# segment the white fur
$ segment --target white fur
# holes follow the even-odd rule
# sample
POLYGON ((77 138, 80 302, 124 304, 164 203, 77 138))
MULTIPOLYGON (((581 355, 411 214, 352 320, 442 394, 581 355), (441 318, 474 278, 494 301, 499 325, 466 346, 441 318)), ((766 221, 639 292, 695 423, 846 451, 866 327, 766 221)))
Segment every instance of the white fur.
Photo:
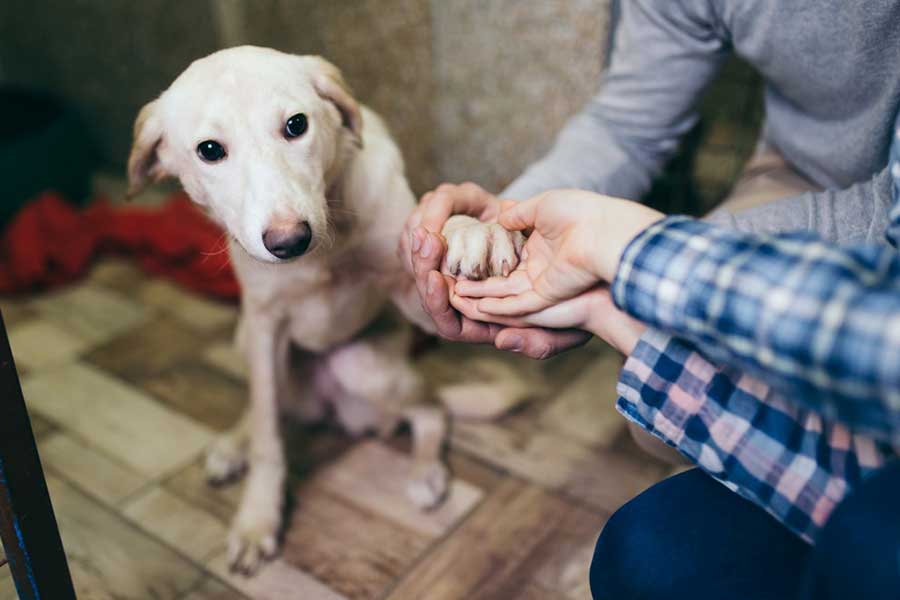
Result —
MULTIPOLYGON (((404 272, 394 251, 405 221, 416 203, 404 176, 402 158, 379 116, 354 102, 335 67, 317 57, 299 57, 253 46, 224 50, 193 63, 159 99, 147 105, 137 119, 129 172, 133 192, 150 179, 177 176, 193 199, 228 231, 232 261, 242 285, 242 313, 237 338, 250 368, 250 408, 240 425, 213 445, 206 460, 209 477, 217 482, 233 478, 249 467, 249 479, 228 540, 232 567, 249 574, 274 552, 282 518, 282 494, 286 473, 278 416, 283 408, 312 421, 331 411, 350 433, 390 433, 401 420, 409 421, 413 432, 415 465, 409 485, 410 498, 422 509, 436 505, 446 493, 449 478, 440 456, 447 429, 441 409, 425 404, 427 389, 408 359, 409 328, 373 329, 371 325, 391 300, 407 318, 429 331, 433 324, 422 310, 412 281, 404 272), (295 222, 308 221, 313 235, 309 252, 294 261, 280 262, 263 246, 262 233, 274 222, 295 222), (196 155, 197 145, 208 138, 221 142, 228 153, 226 160, 209 165, 196 155), (300 138, 286 139, 281 132, 289 116, 303 112, 309 117, 309 131, 300 138)), ((483 276, 516 267, 516 244, 494 228, 465 217, 455 218, 447 232, 455 273, 483 276)))

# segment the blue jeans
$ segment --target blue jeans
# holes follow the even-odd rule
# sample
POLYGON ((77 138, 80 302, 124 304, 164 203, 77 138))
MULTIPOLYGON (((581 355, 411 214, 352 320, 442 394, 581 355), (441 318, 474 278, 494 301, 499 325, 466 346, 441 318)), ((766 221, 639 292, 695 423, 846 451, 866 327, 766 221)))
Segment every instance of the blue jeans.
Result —
POLYGON ((662 481, 623 506, 609 519, 597 543, 589 577, 594 600, 627 600, 671 598, 682 600, 799 600, 900 599, 900 464, 893 464, 872 475, 835 509, 815 547, 806 544, 757 506, 731 492, 696 468, 662 481))

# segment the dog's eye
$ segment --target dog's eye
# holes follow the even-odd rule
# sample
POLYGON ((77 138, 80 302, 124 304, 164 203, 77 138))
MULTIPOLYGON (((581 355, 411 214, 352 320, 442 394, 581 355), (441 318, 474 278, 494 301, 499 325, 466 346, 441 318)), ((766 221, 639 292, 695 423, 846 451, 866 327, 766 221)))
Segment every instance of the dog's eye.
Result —
POLYGON ((294 138, 302 136, 308 130, 308 120, 305 114, 301 113, 298 113, 289 118, 286 123, 284 133, 286 138, 294 138))
POLYGON ((212 140, 206 140, 197 145, 197 153, 204 161, 212 163, 220 161, 225 158, 226 152, 223 146, 219 142, 212 140))

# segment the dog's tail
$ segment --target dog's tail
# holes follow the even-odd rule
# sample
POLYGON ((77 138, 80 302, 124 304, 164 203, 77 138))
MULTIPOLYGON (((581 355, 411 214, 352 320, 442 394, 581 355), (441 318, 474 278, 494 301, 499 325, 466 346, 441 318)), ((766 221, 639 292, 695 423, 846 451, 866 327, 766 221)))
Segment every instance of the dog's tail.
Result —
POLYGON ((446 408, 450 415, 456 418, 470 420, 490 420, 498 418, 510 412, 535 394, 535 389, 520 373, 508 363, 497 359, 483 358, 476 362, 472 361, 460 371, 466 373, 466 382, 443 384, 435 390, 437 397, 446 408))

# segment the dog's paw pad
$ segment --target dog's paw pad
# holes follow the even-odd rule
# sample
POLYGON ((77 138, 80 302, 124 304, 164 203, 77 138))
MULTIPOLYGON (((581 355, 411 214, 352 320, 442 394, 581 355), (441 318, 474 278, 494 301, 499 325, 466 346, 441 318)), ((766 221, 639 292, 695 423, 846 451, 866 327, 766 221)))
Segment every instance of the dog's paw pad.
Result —
POLYGON ((407 485, 407 494, 411 501, 419 508, 425 510, 434 508, 440 504, 447 495, 450 477, 447 468, 439 462, 414 466, 407 485))
POLYGON ((205 460, 205 470, 208 482, 214 485, 222 485, 239 479, 247 470, 247 458, 245 449, 236 444, 231 440, 221 439, 216 441, 207 452, 205 460))

